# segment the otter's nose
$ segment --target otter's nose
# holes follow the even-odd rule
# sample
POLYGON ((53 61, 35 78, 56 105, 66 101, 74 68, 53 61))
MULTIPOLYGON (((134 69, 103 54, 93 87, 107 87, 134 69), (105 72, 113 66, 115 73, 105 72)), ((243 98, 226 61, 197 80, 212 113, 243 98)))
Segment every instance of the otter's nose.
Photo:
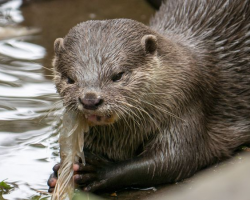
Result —
POLYGON ((102 104, 104 100, 99 96, 97 97, 98 96, 94 93, 86 93, 83 97, 79 97, 79 100, 81 104, 82 104, 85 109, 91 110, 95 110, 102 104))

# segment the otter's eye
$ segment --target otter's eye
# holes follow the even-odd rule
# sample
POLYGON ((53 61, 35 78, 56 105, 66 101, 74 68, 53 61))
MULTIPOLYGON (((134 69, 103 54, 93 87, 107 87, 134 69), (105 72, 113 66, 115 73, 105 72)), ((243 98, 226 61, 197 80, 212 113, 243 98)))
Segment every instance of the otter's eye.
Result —
POLYGON ((117 74, 112 77, 112 81, 115 82, 119 81, 122 77, 124 73, 125 72, 121 72, 117 74))
POLYGON ((67 79, 67 83, 70 84, 74 84, 76 82, 74 80, 68 77, 66 77, 67 79))

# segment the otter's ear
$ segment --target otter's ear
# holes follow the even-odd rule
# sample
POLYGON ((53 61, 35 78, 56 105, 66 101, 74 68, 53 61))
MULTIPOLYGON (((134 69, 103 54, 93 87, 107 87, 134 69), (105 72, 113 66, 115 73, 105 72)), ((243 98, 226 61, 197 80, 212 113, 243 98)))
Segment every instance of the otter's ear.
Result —
POLYGON ((156 36, 152 35, 146 35, 144 36, 143 36, 141 40, 141 44, 146 53, 153 54, 156 52, 157 48, 157 40, 156 36))
POLYGON ((56 55, 58 55, 64 47, 63 40, 63 38, 57 38, 54 43, 54 50, 56 55))

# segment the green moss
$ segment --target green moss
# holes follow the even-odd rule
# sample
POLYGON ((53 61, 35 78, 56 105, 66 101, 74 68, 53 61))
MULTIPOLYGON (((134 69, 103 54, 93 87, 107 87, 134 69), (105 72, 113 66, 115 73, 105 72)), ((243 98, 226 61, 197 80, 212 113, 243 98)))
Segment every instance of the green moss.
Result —
POLYGON ((0 182, 0 192, 7 193, 13 188, 15 188, 9 184, 4 181, 6 180, 4 180, 0 182))
POLYGON ((10 192, 14 187, 7 183, 6 182, 5 180, 4 180, 0 182, 0 200, 5 200, 2 195, 5 194, 11 193, 10 192))
POLYGON ((5 182, 6 181, 1 181, 0 184, 0 190, 2 191, 6 191, 12 189, 13 187, 5 182))
POLYGON ((49 200, 52 198, 49 196, 44 197, 44 195, 37 195, 35 196, 34 196, 30 199, 33 200, 49 200))
POLYGON ((103 199, 94 195, 93 194, 80 192, 79 191, 75 193, 73 200, 103 200, 103 199))

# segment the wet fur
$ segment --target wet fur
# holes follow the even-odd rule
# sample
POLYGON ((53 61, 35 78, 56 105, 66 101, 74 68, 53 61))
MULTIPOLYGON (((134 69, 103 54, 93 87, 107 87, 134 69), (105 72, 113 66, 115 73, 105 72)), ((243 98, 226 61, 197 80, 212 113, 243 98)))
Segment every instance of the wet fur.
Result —
POLYGON ((229 157, 240 145, 250 142, 250 9, 250 2, 246 0, 167 0, 151 20, 149 27, 133 20, 123 19, 84 22, 73 28, 59 46, 55 47, 56 53, 54 61, 55 81, 59 94, 63 97, 64 105, 77 111, 78 97, 87 91, 93 90, 104 97, 105 103, 97 112, 104 113, 116 112, 118 119, 113 125, 93 127, 85 137, 85 148, 96 154, 100 154, 116 162, 132 160, 138 157, 147 157, 148 167, 152 185, 167 182, 178 181, 191 175, 198 170, 219 160, 229 157), (154 35, 157 39, 157 52, 147 53, 141 44, 141 38, 146 35, 154 35), (115 73, 121 70, 127 71, 121 82, 113 83, 110 78, 115 73), (70 76, 76 83, 70 85, 66 83, 66 76, 70 76))

